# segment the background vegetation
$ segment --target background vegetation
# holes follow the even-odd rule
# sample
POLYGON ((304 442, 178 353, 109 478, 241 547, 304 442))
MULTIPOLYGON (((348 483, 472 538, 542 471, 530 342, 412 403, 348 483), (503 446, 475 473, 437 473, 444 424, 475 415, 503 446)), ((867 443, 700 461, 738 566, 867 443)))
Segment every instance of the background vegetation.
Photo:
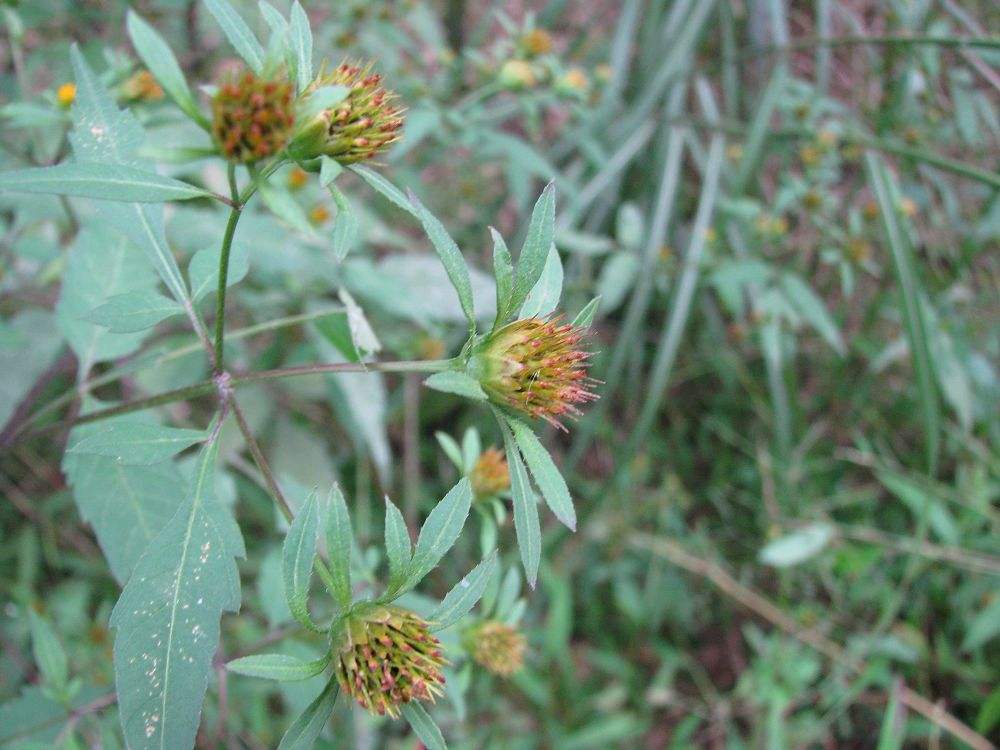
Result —
MULTIPOLYGON (((1000 336, 1000 12, 994 2, 834 0, 411 1, 307 3, 316 60, 370 59, 408 110, 402 140, 381 160, 380 173, 419 196, 462 247, 481 300, 492 295, 490 224, 519 248, 533 203, 546 182, 557 186, 556 239, 564 274, 563 309, 570 318, 600 294, 591 344, 600 400, 567 428, 543 434, 577 501, 575 534, 544 513, 539 586, 520 588, 510 512, 500 511, 499 547, 508 582, 498 599, 529 640, 524 669, 504 680, 456 658, 448 693, 431 711, 452 746, 473 748, 738 747, 992 747, 1000 735, 1000 336)), ((118 559, 103 556, 64 476, 65 428, 78 410, 72 326, 102 299, 73 299, 99 271, 74 264, 73 248, 116 241, 98 233, 88 201, 4 193, 0 195, 0 494, 0 747, 119 747, 108 614, 119 596, 118 559)), ((230 293, 228 358, 244 370, 337 359, 348 304, 360 304, 387 359, 432 359, 455 353, 466 335, 461 307, 419 227, 352 173, 337 181, 358 223, 356 236, 334 235, 339 206, 315 180, 287 169, 243 218, 237 240, 250 269, 230 293)), ((439 432, 457 440, 476 429, 483 448, 504 442, 487 411, 421 386, 415 374, 310 377, 241 389, 241 401, 291 499, 338 479, 348 495, 364 578, 378 563, 384 493, 397 500, 412 531, 459 476, 439 432)), ((206 139, 145 82, 125 31, 128 3, 34 0, 3 5, 2 169, 50 164, 65 157, 69 116, 61 100, 73 43, 147 128, 146 154, 167 174, 226 192, 218 161, 178 162, 206 139)), ((218 493, 232 503, 247 545, 240 612, 227 615, 199 734, 200 747, 273 747, 322 682, 280 685, 227 674, 223 662, 279 642, 289 655, 314 656, 321 644, 295 630, 278 594, 283 526, 238 434, 224 432, 218 493)), ((116 355, 93 372, 92 395, 107 401, 142 397, 204 379, 208 364, 183 324, 168 320, 149 332, 144 353, 116 355)), ((166 38, 192 83, 218 80, 235 58, 214 20, 197 1, 144 0, 130 4, 166 38)), ((370 719, 341 700, 320 747, 415 747, 406 723, 370 719)), ((218 241, 225 214, 204 200, 169 207, 166 234, 181 260, 218 241)), ((488 504, 473 515, 457 547, 423 588, 439 598, 491 548, 488 504)), ((198 425, 205 406, 196 400, 160 408, 173 425, 198 425)), ((255 3, 234 3, 257 32, 266 30, 255 3)), ((95 498, 89 513, 111 515, 124 497, 95 498)), ((151 273, 140 267, 128 277, 141 286, 151 273)), ((168 472, 157 487, 181 482, 168 472)))

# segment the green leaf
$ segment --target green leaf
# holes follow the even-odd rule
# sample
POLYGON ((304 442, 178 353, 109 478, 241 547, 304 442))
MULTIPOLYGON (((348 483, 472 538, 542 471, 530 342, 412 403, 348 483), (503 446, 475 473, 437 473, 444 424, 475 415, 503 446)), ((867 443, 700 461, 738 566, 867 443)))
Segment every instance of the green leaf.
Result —
POLYGON ((471 484, 467 478, 462 478, 433 509, 422 526, 416 545, 404 588, 409 589, 425 577, 437 564, 458 538, 470 511, 472 496, 471 484))
POLYGON ((496 286, 496 302, 497 318, 494 327, 501 324, 501 313, 509 309, 513 290, 514 278, 514 273, 511 256, 505 241, 498 231, 492 227, 488 227, 493 240, 493 263, 496 286))
POLYGON ((827 546, 834 536, 834 528, 828 524, 822 523, 814 523, 782 536, 770 542, 759 551, 759 558, 762 563, 777 567, 786 567, 799 564, 817 555, 827 546))
POLYGON ((450 435, 439 431, 434 434, 442 449, 459 470, 461 472, 465 473, 466 467, 462 449, 454 439, 450 435))
POLYGON ((566 483, 547 450, 528 426, 519 420, 508 418, 508 422, 516 442, 530 471, 548 506, 560 521, 569 528, 575 531, 576 525, 576 515, 572 500, 566 483))
POLYGON ((339 686, 336 678, 331 678, 322 692, 291 725, 283 736, 278 746, 278 750, 311 750, 316 740, 332 714, 339 692, 339 686))
POLYGON ((482 596, 484 591, 497 569, 497 554, 495 549, 485 558, 466 576, 453 587, 429 617, 435 631, 444 629, 459 621, 463 617, 472 609, 482 596))
MULTIPOLYGON (((0 324, 4 340, 0 350, 0 400, 0 424, 6 424, 19 404, 55 359, 62 347, 56 326, 56 317, 51 312, 34 307, 26 307, 22 311, 0 324)), ((76 347, 78 343, 71 341, 71 346, 76 347)), ((60 314, 60 328, 62 323, 60 314)))
POLYGON ((156 203, 168 201, 212 197, 212 192, 153 172, 122 165, 78 162, 41 167, 0 172, 0 191, 27 193, 65 195, 111 201, 138 203, 156 203))
POLYGON ((323 672, 326 667, 330 662, 330 653, 312 661, 306 661, 293 656, 278 654, 258 654, 232 660, 226 664, 226 670, 247 676, 280 681, 296 681, 308 679, 323 672))
POLYGON ((291 42, 296 61, 296 69, 299 91, 303 91, 311 82, 313 77, 312 66, 313 40, 309 20, 300 3, 296 0, 291 9, 290 20, 291 42))
POLYGON ((46 689, 36 686, 30 686, 23 689, 20 694, 0 705, 0 746, 11 749, 23 750, 59 747, 67 747, 54 743, 75 711, 91 703, 108 690, 86 685, 65 704, 49 695, 46 689))
POLYGON ((511 295, 510 306, 498 320, 502 324, 507 318, 521 307, 528 295, 543 273, 554 238, 555 194, 554 184, 549 183, 538 199, 533 209, 526 238, 517 261, 513 290, 511 295))
POLYGON ((599 296, 594 298, 589 302, 584 307, 577 315, 572 322, 572 326, 578 328, 589 328, 592 324, 602 298, 599 296))
POLYGON ((355 243, 358 236, 360 227, 357 215, 347 207, 339 210, 334 221, 331 240, 334 258, 338 263, 344 260, 355 243))
POLYGON ((200 720, 201 708, 220 634, 220 617, 223 611, 236 611, 240 605, 240 578, 235 558, 246 555, 241 534, 228 509, 214 498, 217 442, 204 448, 197 461, 189 494, 168 523, 159 532, 139 560, 112 613, 111 624, 116 630, 114 657, 119 710, 126 742, 130 748, 180 748, 193 746, 200 720))
POLYGON ((415 700, 401 705, 401 712, 423 745, 429 750, 446 750, 447 746, 440 730, 434 721, 420 703, 415 700))
POLYGON ((900 695, 899 684, 895 683, 889 695, 889 702, 886 709, 880 731, 876 750, 900 750, 907 735, 905 710, 900 703, 900 695))
POLYGON ((502 433, 509 466, 513 504, 515 532, 527 581, 531 587, 535 587, 540 562, 541 540, 540 526, 536 499, 530 485, 529 478, 516 443, 504 416, 495 411, 502 433))
POLYGON ((261 74, 264 66, 265 53, 259 41, 245 22, 227 0, 204 0, 206 6, 233 47, 255 73, 261 74))
POLYGON ((321 509, 315 489, 305 500, 293 519, 286 534, 282 549, 282 566, 285 595, 288 606, 293 615, 303 626, 312 630, 320 630, 312 621, 308 608, 309 590, 316 552, 316 543, 320 522, 321 509))
POLYGON ((431 241, 459 298, 462 309, 471 327, 475 327, 475 317, 471 281, 467 264, 460 250, 441 222, 426 209, 413 192, 409 191, 408 196, 427 235, 431 241))
MULTIPOLYGON (((98 455, 76 454, 67 451, 62 466, 81 516, 93 529, 114 576, 119 583, 127 581, 134 566, 151 541, 175 513, 185 494, 184 479, 173 463, 166 462, 150 466, 127 466, 113 458, 98 455)), ((79 425, 70 433, 68 445, 71 449, 77 442, 113 423, 149 419, 145 416, 124 415, 104 422, 79 425)))
POLYGON ((435 390, 456 394, 470 399, 484 401, 488 398, 478 381, 465 373, 457 371, 450 370, 435 373, 424 380, 424 385, 435 390))
POLYGON ((352 542, 352 533, 349 514, 344 496, 339 486, 335 484, 331 489, 329 501, 329 516, 326 528, 326 537, 330 571, 334 586, 334 590, 330 592, 343 610, 350 606, 352 597, 350 573, 352 542))
POLYGON ((320 158, 320 186, 327 189, 345 169, 337 160, 323 154, 320 158))
POLYGON ((130 8, 127 17, 127 29, 134 48, 145 65, 160 84, 165 92, 171 97, 181 110, 206 130, 210 123, 198 107, 175 57, 171 49, 155 29, 130 8))
POLYGON ((977 649, 1000 635, 1000 595, 995 595, 992 600, 983 610, 979 612, 971 619, 962 644, 962 651, 967 652, 977 649))
POLYGON ((168 427, 150 422, 129 421, 105 422, 92 432, 88 433, 66 450, 67 454, 86 454, 110 457, 123 464, 144 466, 162 462, 195 444, 206 440, 208 435, 205 431, 168 427))
POLYGON ((64 694, 69 680, 68 664, 66 654, 60 641, 50 623, 29 607, 28 613, 34 659, 45 686, 51 688, 58 694, 64 694))
POLYGON ((150 328, 170 317, 183 313, 184 309, 179 303, 152 290, 126 292, 112 296, 103 304, 96 307, 85 316, 86 320, 105 328, 114 333, 126 333, 142 331, 150 328))
POLYGON ((550 248, 542 273, 538 280, 529 293, 518 314, 521 319, 534 317, 543 318, 549 315, 557 308, 562 294, 563 278, 563 268, 561 259, 554 243, 550 248))
POLYGON ((385 500, 386 506, 384 528, 384 540, 389 567, 389 575, 388 592, 395 592, 405 582, 412 558, 412 544, 404 518, 396 505, 386 495, 385 500))
MULTIPOLYGON (((191 259, 188 266, 188 276, 190 283, 192 300, 198 301, 208 294, 217 290, 221 245, 217 244, 198 250, 191 259)), ((249 272, 248 248, 245 243, 235 241, 230 249, 229 265, 227 277, 227 288, 236 284, 243 280, 249 272)))
POLYGON ((797 275, 790 273, 780 275, 780 283, 788 300, 799 314, 814 328, 839 355, 844 356, 846 352, 846 348, 838 328, 830 316, 822 299, 797 275))
MULTIPOLYGON (((136 156, 136 151, 146 138, 142 129, 131 112, 118 110, 113 99, 87 64, 75 44, 70 50, 77 88, 73 111, 74 129, 70 137, 77 161, 142 169, 147 165, 136 156)), ((165 236, 162 207, 138 203, 99 202, 95 207, 99 216, 145 252, 173 297, 183 304, 189 300, 186 286, 165 236)))
POLYGON ((259 188, 258 193, 265 204, 272 213, 295 229, 309 236, 315 236, 316 232, 301 204, 293 197, 289 191, 272 183, 262 183, 259 188))
POLYGON ((373 189, 401 209, 420 220, 420 214, 413 204, 407 199, 406 195, 380 174, 367 167, 359 165, 352 165, 349 169, 359 176, 373 189))

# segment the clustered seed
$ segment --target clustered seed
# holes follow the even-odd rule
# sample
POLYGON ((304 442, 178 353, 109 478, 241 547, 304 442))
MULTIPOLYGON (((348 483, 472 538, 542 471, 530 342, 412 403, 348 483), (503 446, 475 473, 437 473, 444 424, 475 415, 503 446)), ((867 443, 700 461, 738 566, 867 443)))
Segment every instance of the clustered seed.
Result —
POLYGON ((552 320, 531 318, 512 322, 490 334, 480 347, 480 382, 487 394, 496 402, 532 416, 543 419, 564 430, 559 418, 566 415, 575 416, 581 414, 576 405, 593 401, 598 397, 588 388, 594 381, 587 376, 589 353, 576 349, 583 336, 582 330, 569 324, 560 324, 558 319, 552 320))
POLYGON ((382 607, 363 616, 353 616, 347 624, 343 643, 335 654, 335 671, 342 689, 356 700, 359 705, 374 714, 398 717, 400 706, 413 700, 433 701, 442 694, 445 681, 441 669, 446 663, 437 638, 430 634, 427 622, 413 613, 397 607, 382 607))
POLYGON ((294 120, 292 102, 294 93, 292 85, 286 78, 261 79, 248 70, 220 86, 212 102, 213 116, 212 133, 224 156, 231 161, 243 163, 252 162, 274 155, 284 148, 289 138, 294 120))
POLYGON ((481 499, 495 496, 510 487, 509 468, 502 451, 491 446, 480 454, 470 473, 470 480, 475 499, 481 499))
POLYGON ((523 634, 513 627, 502 622, 494 620, 490 620, 477 625, 469 632, 467 639, 473 659, 492 673, 504 677, 510 676, 522 668, 526 649, 526 640, 523 634))

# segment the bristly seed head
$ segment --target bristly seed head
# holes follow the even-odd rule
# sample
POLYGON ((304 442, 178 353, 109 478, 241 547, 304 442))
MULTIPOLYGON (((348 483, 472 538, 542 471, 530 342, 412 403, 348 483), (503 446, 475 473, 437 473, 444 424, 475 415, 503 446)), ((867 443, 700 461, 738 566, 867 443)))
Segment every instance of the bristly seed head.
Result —
POLYGON ((515 628, 500 621, 488 620, 475 626, 466 633, 465 642, 474 660, 494 674, 507 677, 522 669, 527 645, 524 635, 515 628))
POLYGON ((220 85, 212 103, 213 117, 212 134, 223 155, 230 161, 244 163, 252 162, 269 157, 281 151, 288 142, 294 122, 293 99, 293 86, 286 76, 280 75, 270 80, 259 78, 250 71, 245 71, 220 85))
POLYGON ((349 617, 340 643, 334 646, 334 669, 341 688, 364 708, 373 714, 399 717, 401 705, 414 700, 433 701, 442 694, 445 681, 441 668, 448 662, 443 658, 439 640, 430 634, 428 622, 409 611, 396 606, 382 607, 349 617))
POLYGON ((589 352, 577 349, 585 331, 569 324, 560 324, 559 319, 547 320, 531 318, 512 322, 492 332, 478 347, 472 363, 472 371, 489 397, 495 402, 534 417, 544 419, 555 426, 565 429, 559 420, 566 415, 575 416, 581 413, 577 405, 594 401, 598 396, 588 389, 595 381, 587 376, 589 352))

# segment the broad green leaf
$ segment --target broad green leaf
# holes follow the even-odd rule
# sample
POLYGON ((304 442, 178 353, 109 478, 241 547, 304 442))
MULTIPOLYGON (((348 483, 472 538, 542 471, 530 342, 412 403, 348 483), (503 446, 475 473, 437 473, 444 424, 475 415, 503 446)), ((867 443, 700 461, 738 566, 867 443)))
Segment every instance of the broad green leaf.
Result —
POLYGON ((303 91, 313 79, 312 64, 313 42, 309 20, 300 3, 296 0, 291 9, 290 18, 291 46, 296 60, 296 69, 299 91, 303 91))
POLYGON ((282 566, 285 595, 288 606, 293 615, 303 626, 312 630, 319 629, 312 621, 308 608, 308 602, 311 578, 316 554, 316 544, 320 521, 321 509, 315 489, 309 495, 296 514, 286 534, 282 549, 282 566))
POLYGON ((431 241, 459 298, 465 316, 471 326, 475 327, 475 316, 471 282, 468 267, 462 253, 441 222, 428 211, 411 190, 408 196, 415 209, 425 232, 431 241))
POLYGON ((76 196, 101 200, 136 203, 156 203, 177 200, 211 197, 212 193, 201 188, 153 172, 122 165, 110 165, 80 162, 0 172, 0 191, 76 196))
POLYGON ((509 309, 514 280, 514 273, 511 256, 505 241, 500 233, 494 227, 489 227, 493 242, 493 264, 496 287, 496 308, 499 314, 494 326, 501 325, 500 312, 509 309))
POLYGON ((471 399, 485 401, 488 397, 477 380, 462 372, 448 370, 435 373, 424 380, 424 385, 435 390, 456 394, 471 399))
POLYGON ((521 319, 534 317, 543 318, 551 314, 558 306, 562 294, 563 278, 563 268, 561 259, 554 243, 550 248, 541 276, 529 293, 518 314, 521 319))
POLYGON ((396 505, 386 495, 385 500, 386 506, 384 528, 384 540, 389 567, 389 573, 388 592, 395 592, 405 582, 411 562, 412 552, 412 544, 404 518, 396 505))
MULTIPOLYGON (((134 566, 151 541, 175 513, 185 494, 184 479, 173 463, 165 462, 150 466, 130 466, 105 456, 66 452, 62 466, 81 516, 93 529, 114 576, 119 583, 127 581, 134 566)), ((125 415, 107 421, 80 425, 69 434, 68 448, 114 422, 126 422, 149 419, 145 416, 125 415)))
POLYGON ((75 239, 68 254, 67 265, 56 309, 59 327, 79 360, 79 377, 85 377, 95 363, 116 359, 133 353, 141 344, 146 335, 139 333, 117 334, 85 319, 90 312, 113 296, 129 292, 152 293, 158 283, 147 259, 122 235, 102 227, 95 222, 82 229, 75 239))
POLYGON ((367 167, 359 165, 352 165, 349 169, 359 176, 372 188, 399 208, 420 220, 421 216, 415 206, 407 199, 406 195, 380 174, 367 167))
MULTIPOLYGON (((87 64, 76 45, 70 50, 77 88, 72 112, 74 128, 70 138, 77 161, 107 165, 121 165, 141 170, 147 165, 135 155, 145 138, 142 128, 130 112, 118 110, 113 99, 87 64)), ((183 304, 188 301, 187 288, 165 236, 163 221, 163 207, 139 203, 98 202, 95 206, 99 216, 127 237, 147 255, 174 298, 183 304)))
POLYGON ((601 302, 601 297, 599 296, 592 299, 577 315, 572 322, 572 326, 576 328, 589 328, 592 324, 601 302))
MULTIPOLYGON (((198 301, 210 293, 217 291, 221 245, 216 244, 197 251, 189 262, 188 271, 192 299, 198 301)), ((237 240, 231 245, 227 278, 227 287, 232 286, 244 279, 249 271, 248 248, 246 244, 237 240)))
POLYGON ((468 478, 462 478, 433 509, 423 524, 415 547, 405 588, 411 588, 433 569, 458 538, 470 511, 472 496, 471 486, 468 478))
POLYGON ((212 669, 212 659, 218 647, 221 614, 240 607, 240 580, 235 558, 245 556, 242 536, 228 509, 215 500, 214 487, 217 442, 203 449, 196 465, 189 494, 168 523, 159 532, 139 560, 112 613, 111 624, 116 630, 114 657, 119 708, 126 743, 132 748, 180 748, 193 746, 200 721, 201 706, 212 669))
POLYGON ((175 301, 151 290, 127 292, 110 297, 107 301, 90 311, 86 316, 87 320, 114 333, 127 333, 143 331, 170 317, 184 313, 183 307, 175 301))
POLYGON ((507 419, 515 440, 530 471, 548 506, 560 521, 573 531, 576 526, 576 514, 567 485, 559 470, 555 465, 547 449, 543 446, 529 426, 517 419, 507 419))
POLYGON ((448 592, 440 604, 429 616, 435 630, 444 629, 457 622, 469 612, 481 598, 486 587, 492 578, 497 568, 497 554, 495 549, 448 592))
POLYGON ((770 542, 759 551, 759 558, 762 563, 777 567, 786 567, 799 564, 817 555, 827 546, 834 536, 834 529, 829 524, 821 523, 814 523, 791 532, 770 542))
POLYGON ((505 314, 499 323, 506 322, 507 317, 519 310, 531 290, 542 275, 553 242, 555 210, 555 192, 554 187, 551 182, 545 189, 535 204, 531 217, 527 234, 516 264, 513 290, 511 296, 509 309, 505 310, 505 314))
POLYGON ((427 712, 418 701, 411 701, 401 705, 401 712, 419 739, 428 750, 446 750, 447 746, 440 730, 427 712))
POLYGON ((844 356, 846 352, 846 348, 839 330, 829 314, 823 301, 798 275, 786 273, 780 276, 780 283, 789 301, 800 315, 814 328, 839 355, 844 356))
POLYGON ((214 18, 233 47, 255 73, 259 74, 263 71, 265 55, 259 41, 245 22, 227 0, 204 0, 205 5, 214 18))
POLYGON ((207 129, 209 122, 200 110, 189 88, 185 78, 171 49, 156 30, 134 11, 130 9, 127 16, 127 29, 134 48, 145 65, 167 93, 184 113, 201 126, 207 129))
POLYGON ((6 321, 6 345, 0 347, 0 396, 0 425, 6 424, 20 402, 35 384, 38 378, 50 365, 62 347, 56 326, 56 316, 39 308, 27 308, 6 321))
POLYGON ((330 653, 312 661, 306 661, 293 656, 278 654, 258 654, 232 660, 226 664, 226 670, 247 676, 282 681, 296 681, 308 679, 323 672, 326 667, 330 662, 330 653))
POLYGON ((72 445, 65 453, 75 455, 84 454, 108 457, 126 465, 145 466, 162 462, 191 446, 204 441, 209 436, 205 431, 168 427, 150 422, 129 421, 106 421, 72 445))
POLYGON ((326 537, 330 571, 334 586, 334 590, 330 592, 343 610, 350 606, 352 595, 350 576, 352 533, 349 514, 344 496, 339 486, 335 484, 331 489, 329 501, 329 516, 326 528, 326 537))
POLYGON ((336 678, 331 678, 322 692, 291 725, 283 736, 278 746, 278 750, 311 750, 316 740, 332 714, 339 692, 339 686, 336 678))
POLYGON ((534 589, 537 579, 541 548, 541 533, 536 499, 530 485, 529 478, 513 435, 503 415, 496 411, 497 418, 500 425, 509 467, 513 505, 515 532, 522 562, 529 585, 534 589))
POLYGON ((44 684, 52 689, 58 694, 63 694, 66 689, 69 678, 67 657, 62 645, 51 624, 29 607, 28 610, 33 656, 44 684))

